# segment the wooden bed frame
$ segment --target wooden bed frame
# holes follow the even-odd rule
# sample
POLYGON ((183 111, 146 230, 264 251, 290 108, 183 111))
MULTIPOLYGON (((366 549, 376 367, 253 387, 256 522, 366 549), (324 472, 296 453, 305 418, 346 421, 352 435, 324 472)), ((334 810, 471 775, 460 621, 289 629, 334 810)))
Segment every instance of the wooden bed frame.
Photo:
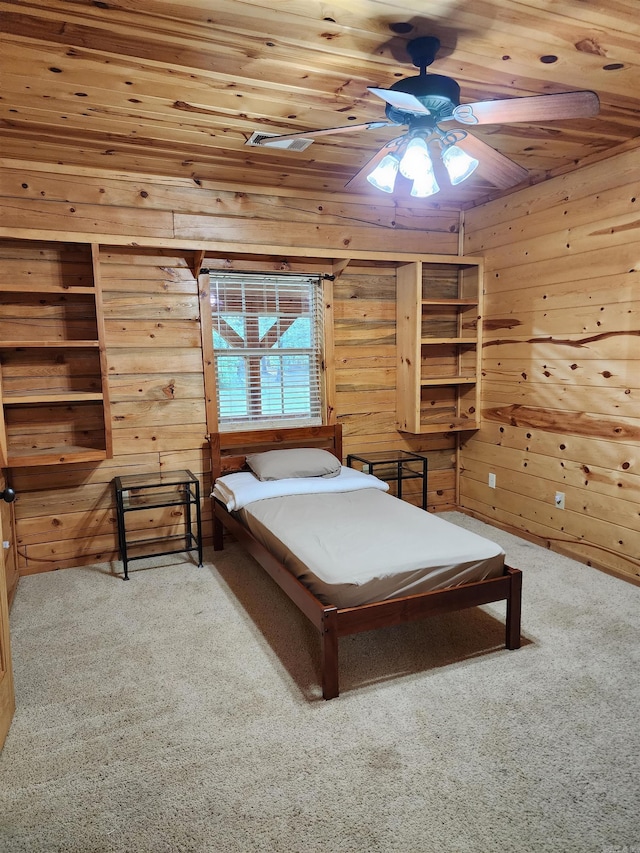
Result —
MULTIPOLYGON (((339 696, 339 674, 338 641, 343 636, 420 619, 439 614, 506 599, 506 647, 513 650, 520 647, 521 596, 522 576, 520 570, 506 566, 502 576, 443 590, 406 596, 354 607, 340 608, 322 603, 289 571, 237 520, 231 515, 220 501, 213 499, 214 528, 214 550, 223 549, 223 528, 227 529, 268 573, 317 629, 321 637, 322 696, 327 700, 339 696)), ((341 425, 330 426, 220 433, 211 436, 213 478, 245 468, 245 454, 266 450, 299 447, 318 447, 332 451, 342 462, 342 446, 341 425)))

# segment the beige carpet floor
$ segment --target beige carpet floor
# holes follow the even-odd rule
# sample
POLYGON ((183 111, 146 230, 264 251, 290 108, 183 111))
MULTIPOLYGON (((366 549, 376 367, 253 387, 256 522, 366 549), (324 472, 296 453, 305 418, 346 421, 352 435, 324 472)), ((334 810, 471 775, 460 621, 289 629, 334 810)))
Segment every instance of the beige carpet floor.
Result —
POLYGON ((524 569, 523 646, 518 652, 503 649, 503 603, 341 640, 341 697, 325 703, 318 682, 319 638, 266 575, 232 543, 221 555, 208 550, 203 569, 178 556, 133 564, 128 584, 111 573, 121 565, 87 567, 22 578, 11 615, 17 710, 0 762, 0 849, 5 853, 263 853, 621 853, 640 853, 639 618, 640 589, 456 513, 446 517, 502 543, 511 564, 524 569))

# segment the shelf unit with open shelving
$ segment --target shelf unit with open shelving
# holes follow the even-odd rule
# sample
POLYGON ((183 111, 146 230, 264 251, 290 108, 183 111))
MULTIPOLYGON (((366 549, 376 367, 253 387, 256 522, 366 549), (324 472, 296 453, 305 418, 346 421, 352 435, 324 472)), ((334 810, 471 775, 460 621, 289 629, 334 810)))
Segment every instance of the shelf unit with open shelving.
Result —
POLYGON ((0 245, 2 276, 0 283, 0 400, 3 416, 0 422, 0 465, 4 467, 57 464, 63 462, 100 461, 111 456, 111 437, 103 327, 98 274, 98 247, 93 245, 4 240, 0 245))
POLYGON ((482 327, 482 258, 455 257, 443 262, 417 261, 399 265, 397 272, 397 427, 402 431, 417 434, 471 430, 479 428, 482 327))

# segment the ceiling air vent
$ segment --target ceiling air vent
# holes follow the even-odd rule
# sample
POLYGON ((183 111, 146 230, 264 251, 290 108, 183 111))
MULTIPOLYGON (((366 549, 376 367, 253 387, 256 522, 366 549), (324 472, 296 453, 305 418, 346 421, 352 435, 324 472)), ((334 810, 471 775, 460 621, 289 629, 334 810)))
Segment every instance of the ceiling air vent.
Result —
POLYGON ((271 143, 264 141, 277 136, 276 134, 271 134, 255 131, 245 143, 247 145, 282 149, 294 151, 303 151, 312 144, 314 140, 309 138, 299 139, 292 139, 280 140, 276 139, 271 143))

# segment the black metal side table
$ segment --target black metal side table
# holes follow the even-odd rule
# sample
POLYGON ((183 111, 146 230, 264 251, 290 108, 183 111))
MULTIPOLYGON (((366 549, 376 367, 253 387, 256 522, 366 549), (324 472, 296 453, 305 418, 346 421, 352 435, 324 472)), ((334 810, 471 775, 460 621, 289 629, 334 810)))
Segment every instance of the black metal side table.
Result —
POLYGON ((114 478, 115 495, 116 499, 119 551, 124 568, 124 580, 129 580, 128 564, 131 560, 197 550, 199 567, 203 564, 202 543, 202 530, 199 480, 188 470, 123 476, 114 478), (177 534, 131 541, 125 520, 129 513, 173 506, 181 507, 184 518, 184 530, 177 534))
POLYGON ((348 454, 347 459, 347 467, 354 467, 353 462, 359 462, 364 473, 369 473, 387 482, 397 481, 397 497, 402 499, 402 485, 404 480, 417 479, 422 479, 422 509, 427 510, 428 461, 426 457, 412 452, 400 450, 391 450, 389 451, 376 451, 360 454, 348 454))

